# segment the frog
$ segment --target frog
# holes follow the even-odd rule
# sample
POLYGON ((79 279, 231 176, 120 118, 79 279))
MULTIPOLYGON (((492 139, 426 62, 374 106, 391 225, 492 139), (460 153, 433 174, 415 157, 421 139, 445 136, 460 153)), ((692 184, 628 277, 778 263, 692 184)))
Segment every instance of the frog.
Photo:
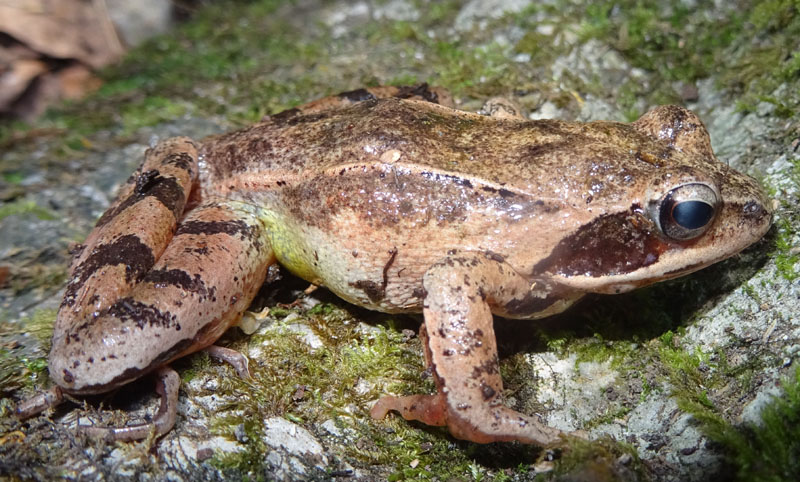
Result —
POLYGON ((616 294, 690 273, 734 255, 759 240, 771 226, 772 208, 758 182, 716 159, 707 129, 696 114, 678 105, 657 106, 632 122, 531 120, 512 102, 495 101, 477 113, 458 110, 447 91, 424 84, 406 87, 371 87, 328 97, 270 116, 251 126, 199 142, 183 137, 167 139, 146 151, 143 162, 76 252, 54 330, 48 368, 55 386, 18 406, 19 417, 28 417, 70 396, 106 393, 153 372, 162 402, 152 422, 121 427, 81 427, 88 434, 115 440, 133 440, 166 433, 175 425, 179 379, 169 363, 200 350, 232 363, 242 377, 249 376, 245 356, 213 343, 240 320, 273 266, 277 265, 355 305, 390 314, 423 313, 420 338, 437 393, 381 397, 369 411, 376 421, 395 411, 406 419, 447 428, 453 437, 477 443, 515 441, 548 447, 564 442, 565 432, 505 405, 494 324, 505 319, 541 319, 561 312, 589 293, 616 294))

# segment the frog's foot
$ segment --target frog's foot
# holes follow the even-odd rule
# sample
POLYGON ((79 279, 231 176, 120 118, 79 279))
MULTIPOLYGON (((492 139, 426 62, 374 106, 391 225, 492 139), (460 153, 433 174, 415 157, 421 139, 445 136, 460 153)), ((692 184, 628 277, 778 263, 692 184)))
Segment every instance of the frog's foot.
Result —
POLYGON ((405 420, 415 420, 431 426, 447 426, 446 407, 444 397, 441 393, 434 395, 415 395, 398 397, 392 396, 386 396, 379 399, 371 409, 370 414, 373 419, 382 419, 391 411, 397 411, 405 420))
POLYGON ((38 393, 32 397, 21 402, 17 406, 15 410, 15 414, 18 419, 22 420, 29 418, 50 408, 60 404, 64 399, 62 390, 59 386, 54 386, 49 389, 38 393))
POLYGON ((212 357, 229 364, 232 366, 240 377, 245 380, 250 378, 249 367, 249 362, 247 357, 238 351, 228 348, 215 345, 211 345, 203 350, 212 357))
POLYGON ((546 446, 558 443, 562 431, 548 427, 535 417, 527 416, 503 406, 501 399, 503 387, 499 369, 492 311, 508 315, 542 312, 565 297, 563 293, 556 293, 543 279, 534 283, 518 274, 495 253, 456 252, 430 268, 424 276, 423 283, 426 294, 423 307, 425 320, 426 358, 433 372, 439 394, 434 396, 390 398, 379 401, 372 413, 377 416, 396 409, 405 417, 439 425, 446 425, 455 437, 480 443, 514 440, 546 446))
POLYGON ((127 441, 144 439, 153 434, 157 438, 171 430, 177 420, 177 407, 180 379, 177 373, 168 366, 164 366, 157 371, 157 377, 156 391, 161 398, 159 409, 154 418, 152 423, 146 423, 117 428, 111 427, 80 426, 78 431, 92 438, 97 438, 109 441, 127 441))
POLYGON ((546 425, 536 418, 521 413, 501 405, 491 407, 483 406, 469 406, 467 401, 453 404, 452 400, 448 405, 448 415, 447 426, 454 437, 479 443, 488 443, 500 441, 517 441, 546 447, 557 445, 565 434, 561 431, 546 425))
POLYGON ((449 403, 444 395, 440 393, 435 395, 416 395, 399 397, 389 396, 380 398, 369 412, 373 419, 382 419, 391 411, 397 411, 404 419, 418 421, 430 426, 447 426, 453 437, 478 443, 488 443, 502 441, 517 441, 544 446, 550 446, 558 443, 564 434, 559 430, 544 425, 541 421, 503 406, 487 407, 471 406, 467 403, 449 403), (473 420, 482 421, 491 420, 489 424, 471 422, 473 420))

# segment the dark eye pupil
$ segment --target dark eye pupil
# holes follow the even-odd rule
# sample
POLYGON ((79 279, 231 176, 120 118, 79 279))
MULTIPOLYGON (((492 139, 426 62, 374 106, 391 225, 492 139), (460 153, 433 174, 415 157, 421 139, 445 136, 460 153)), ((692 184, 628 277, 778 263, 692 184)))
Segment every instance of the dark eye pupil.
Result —
POLYGON ((706 202, 698 201, 684 201, 675 205, 672 211, 673 218, 676 223, 686 229, 691 230, 700 228, 706 225, 711 219, 713 215, 713 207, 706 202))

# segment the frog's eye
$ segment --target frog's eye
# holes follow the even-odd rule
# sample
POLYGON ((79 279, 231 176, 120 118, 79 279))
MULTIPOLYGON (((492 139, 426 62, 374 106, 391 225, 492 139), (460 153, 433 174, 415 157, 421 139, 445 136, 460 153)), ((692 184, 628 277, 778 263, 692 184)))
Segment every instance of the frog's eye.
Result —
POLYGON ((662 232, 668 237, 678 240, 686 240, 694 238, 704 233, 711 224, 715 216, 717 208, 717 196, 715 191, 706 184, 694 183, 682 185, 673 189, 664 196, 659 205, 657 220, 662 232))

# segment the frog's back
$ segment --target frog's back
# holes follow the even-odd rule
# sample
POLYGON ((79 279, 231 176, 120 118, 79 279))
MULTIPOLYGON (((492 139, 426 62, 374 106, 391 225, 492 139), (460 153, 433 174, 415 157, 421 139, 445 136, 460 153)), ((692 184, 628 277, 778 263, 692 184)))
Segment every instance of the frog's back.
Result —
MULTIPOLYGON (((608 180, 617 173, 621 164, 631 164, 619 175, 630 177, 637 167, 635 152, 650 144, 654 155, 667 147, 646 137, 627 124, 604 122, 584 124, 550 120, 530 121, 496 118, 460 111, 426 102, 387 98, 361 102, 348 107, 307 114, 291 111, 271 117, 259 124, 215 139, 204 147, 209 184, 224 190, 228 184, 235 190, 242 189, 237 183, 258 178, 262 181, 258 187, 265 190, 321 175, 329 175, 346 169, 381 164, 458 177, 519 191, 537 190, 536 196, 563 198, 563 193, 548 191, 547 186, 571 187, 593 173, 608 180), (620 163, 621 158, 630 158, 630 163, 620 163), (586 171, 587 176, 577 175, 579 170, 586 171)), ((637 168, 651 169, 646 162, 637 168)))

